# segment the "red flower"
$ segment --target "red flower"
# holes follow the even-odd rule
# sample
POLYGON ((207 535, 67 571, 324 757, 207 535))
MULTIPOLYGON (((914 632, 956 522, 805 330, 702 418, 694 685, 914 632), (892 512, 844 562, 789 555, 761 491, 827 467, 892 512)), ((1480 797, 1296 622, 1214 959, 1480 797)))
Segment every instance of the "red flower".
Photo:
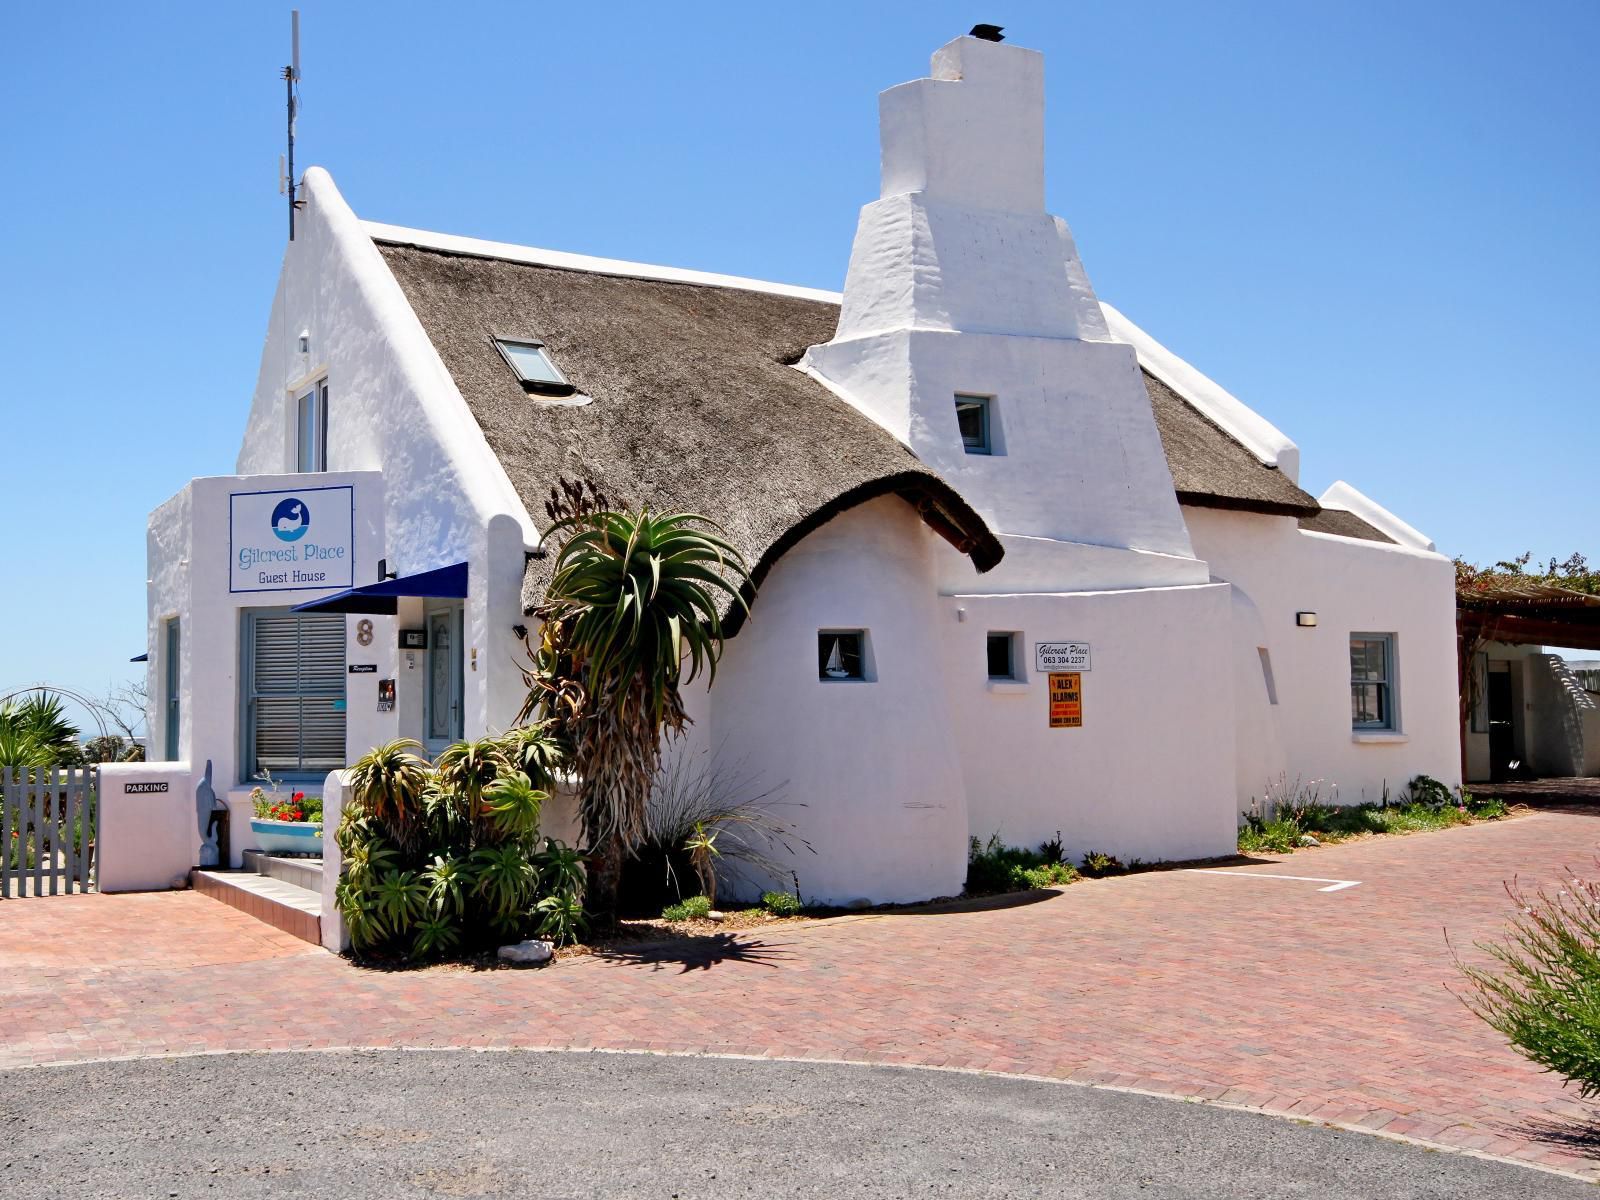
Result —
POLYGON ((291 798, 293 803, 298 803, 303 800, 304 796, 303 792, 298 791, 293 794, 291 798))

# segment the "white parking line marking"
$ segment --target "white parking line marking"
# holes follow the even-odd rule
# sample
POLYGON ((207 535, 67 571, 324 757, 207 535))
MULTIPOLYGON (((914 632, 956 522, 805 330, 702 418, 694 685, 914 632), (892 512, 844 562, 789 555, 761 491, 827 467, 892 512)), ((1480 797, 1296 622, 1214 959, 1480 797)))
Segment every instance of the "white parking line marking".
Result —
POLYGON ((1360 881, 1355 881, 1264 873, 1218 868, 1185 868, 1187 872, 1253 878, 1260 878, 1323 883, 1331 886, 1317 888, 1319 892, 1328 893, 1335 892, 1360 885, 1360 881))

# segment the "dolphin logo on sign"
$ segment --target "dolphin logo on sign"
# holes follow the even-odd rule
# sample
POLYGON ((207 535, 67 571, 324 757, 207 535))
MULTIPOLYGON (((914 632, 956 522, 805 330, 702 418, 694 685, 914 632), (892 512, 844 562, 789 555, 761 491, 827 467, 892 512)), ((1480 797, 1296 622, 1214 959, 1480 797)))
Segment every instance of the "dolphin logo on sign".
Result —
POLYGON ((274 508, 271 517, 271 525, 274 535, 281 541, 292 542, 301 538, 310 527, 309 511, 304 502, 297 498, 291 497, 283 500, 274 508))

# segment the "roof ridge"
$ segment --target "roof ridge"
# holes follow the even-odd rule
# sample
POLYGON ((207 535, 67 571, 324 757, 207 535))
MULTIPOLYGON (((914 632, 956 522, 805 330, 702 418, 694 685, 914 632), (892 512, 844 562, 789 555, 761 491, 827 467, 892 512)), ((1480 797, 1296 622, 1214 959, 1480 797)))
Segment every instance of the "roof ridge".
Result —
POLYGON ((623 260, 460 236, 370 221, 360 222, 374 241, 457 255, 614 276, 745 290, 841 305, 843 293, 739 276, 623 260))

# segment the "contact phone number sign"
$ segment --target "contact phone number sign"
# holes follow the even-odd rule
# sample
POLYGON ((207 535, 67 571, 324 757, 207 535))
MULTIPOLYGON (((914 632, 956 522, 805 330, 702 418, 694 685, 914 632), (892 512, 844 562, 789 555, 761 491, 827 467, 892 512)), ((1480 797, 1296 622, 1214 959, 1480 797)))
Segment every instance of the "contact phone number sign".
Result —
POLYGON ((1035 668, 1037 672, 1047 674, 1053 672, 1089 672, 1091 668, 1091 648, 1088 642, 1063 641, 1059 642, 1039 642, 1035 644, 1035 668))

